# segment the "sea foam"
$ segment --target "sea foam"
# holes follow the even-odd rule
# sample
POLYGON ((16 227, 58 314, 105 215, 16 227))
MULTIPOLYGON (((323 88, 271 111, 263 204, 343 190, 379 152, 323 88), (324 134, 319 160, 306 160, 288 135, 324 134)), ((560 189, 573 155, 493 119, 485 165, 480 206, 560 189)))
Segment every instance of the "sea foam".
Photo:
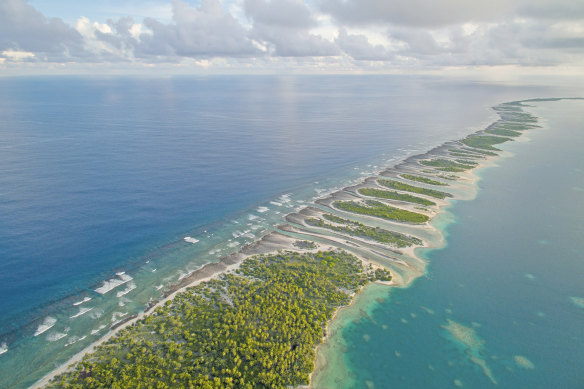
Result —
POLYGON ((119 286, 120 286, 132 280, 133 279, 131 276, 127 275, 124 272, 116 273, 119 278, 113 278, 109 280, 103 282, 103 285, 94 291, 103 295, 107 293, 119 286))
POLYGON ((46 340, 50 342, 54 342, 59 340, 67 336, 67 334, 71 328, 67 327, 64 332, 57 332, 51 333, 47 335, 46 340))
POLYGON ((100 326, 96 329, 94 329, 91 331, 91 335, 95 335, 99 333, 102 330, 106 328, 106 325, 102 325, 100 326))
POLYGON ((93 319, 96 320, 100 318, 103 315, 104 311, 100 309, 98 309, 93 311, 92 311, 89 316, 93 319))
POLYGON ((84 297, 82 300, 77 302, 73 303, 74 306, 77 306, 82 304, 91 300, 91 298, 89 297, 84 297))
POLYGON ((119 298, 127 294, 133 290, 136 289, 136 284, 133 282, 129 282, 127 287, 124 290, 117 292, 116 297, 119 298))
POLYGON ((65 347, 67 347, 71 345, 80 341, 84 340, 87 336, 80 337, 76 336, 71 336, 68 340, 66 344, 65 343, 65 347))
POLYGON ((199 240, 189 236, 185 236, 187 237, 184 237, 184 241, 190 243, 195 244, 199 242, 199 240))
POLYGON ((270 209, 269 208, 264 206, 261 206, 256 209, 257 212, 262 213, 266 212, 270 209))
POLYGON ((42 324, 40 324, 36 331, 34 335, 35 337, 47 331, 54 326, 57 321, 58 320, 50 316, 45 318, 42 324))
POLYGON ((92 308, 80 308, 78 313, 74 315, 70 316, 71 319, 76 318, 83 315, 88 312, 94 309, 94 307, 90 307, 92 308))
POLYGON ((111 322, 114 323, 118 322, 120 319, 128 314, 127 312, 114 312, 112 315, 111 322))
POLYGON ((1 345, 0 343, 0 355, 1 355, 7 352, 8 351, 8 347, 6 343, 4 341, 1 345))
POLYGON ((67 336, 67 334, 65 333, 60 333, 56 332, 58 333, 53 333, 48 335, 46 338, 46 340, 50 342, 54 342, 59 340, 67 336))

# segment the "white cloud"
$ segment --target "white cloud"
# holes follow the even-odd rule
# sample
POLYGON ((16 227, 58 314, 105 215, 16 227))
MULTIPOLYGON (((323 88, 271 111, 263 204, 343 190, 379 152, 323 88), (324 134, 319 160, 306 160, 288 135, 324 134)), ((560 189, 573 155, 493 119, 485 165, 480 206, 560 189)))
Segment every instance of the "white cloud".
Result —
POLYGON ((5 50, 1 53, 5 58, 2 59, 2 62, 7 59, 13 61, 21 61, 34 58, 35 54, 31 52, 22 51, 10 50, 5 50))
POLYGON ((250 36, 266 47, 271 55, 287 57, 303 57, 336 56, 341 53, 338 47, 330 40, 318 34, 312 33, 311 29, 318 27, 318 23, 308 6, 301 0, 245 0, 244 7, 247 16, 252 22, 250 36))
POLYGON ((255 23, 267 26, 274 26, 280 28, 308 28, 316 26, 316 21, 311 11, 303 0, 244 0, 244 9, 247 16, 252 18, 255 23))
POLYGON ((185 0, 149 1, 141 8, 137 0, 122 0, 114 13, 118 15, 125 9, 129 16, 108 20, 97 20, 90 15, 80 15, 72 26, 57 18, 47 18, 25 0, 0 0, 0 61, 6 65, 18 61, 31 63, 81 63, 120 66, 137 69, 148 69, 163 65, 178 69, 280 69, 284 71, 295 71, 300 68, 338 71, 360 69, 367 71, 392 71, 396 69, 422 70, 446 68, 493 66, 562 66, 572 68, 584 67, 584 2, 571 0, 493 0, 489 2, 474 0, 281 0, 201 0, 192 5, 185 0))
POLYGON ((236 57, 242 57, 261 54, 249 38, 247 32, 243 27, 231 14, 224 12, 218 0, 202 0, 200 7, 195 8, 180 0, 172 0, 173 12, 172 23, 164 24, 152 18, 146 18, 143 23, 144 27, 151 31, 151 35, 142 34, 140 44, 136 45, 136 56, 164 56, 172 58, 181 57, 215 57, 219 56, 236 57))
POLYGON ((363 34, 350 34, 343 28, 339 31, 339 35, 336 42, 343 51, 356 60, 383 61, 391 60, 393 56, 389 50, 384 46, 380 44, 374 45, 372 44, 367 36, 363 34))
POLYGON ((48 19, 42 14, 23 0, 1 0, 0 5, 0 50, 27 51, 48 56, 49 60, 61 60, 66 53, 77 53, 82 50, 82 38, 77 31, 64 23, 61 19, 55 18, 48 19))
POLYGON ((350 25, 387 24, 422 27, 436 27, 472 21, 479 21, 490 20, 509 12, 513 9, 513 1, 505 0, 443 0, 439 1, 431 0, 316 0, 321 11, 331 14, 341 23, 346 23, 350 25))

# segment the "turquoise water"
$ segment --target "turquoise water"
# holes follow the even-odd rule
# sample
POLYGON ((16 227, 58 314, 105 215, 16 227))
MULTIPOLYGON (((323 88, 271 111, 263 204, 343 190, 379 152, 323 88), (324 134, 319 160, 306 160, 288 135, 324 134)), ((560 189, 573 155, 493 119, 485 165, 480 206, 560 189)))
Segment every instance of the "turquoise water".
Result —
POLYGON ((580 299, 584 296, 584 134, 584 126, 581 120, 584 105, 582 101, 539 102, 531 111, 541 117, 546 128, 532 131, 518 142, 511 142, 501 147, 510 153, 496 162, 498 166, 477 170, 481 178, 477 197, 473 200, 456 202, 437 223, 447 228, 448 243, 445 248, 424 253, 430 263, 426 274, 407 289, 392 289, 375 286, 365 291, 364 303, 352 307, 340 317, 342 328, 335 333, 332 340, 346 350, 341 360, 329 366, 324 375, 323 386, 338 388, 584 388, 584 308, 580 299))

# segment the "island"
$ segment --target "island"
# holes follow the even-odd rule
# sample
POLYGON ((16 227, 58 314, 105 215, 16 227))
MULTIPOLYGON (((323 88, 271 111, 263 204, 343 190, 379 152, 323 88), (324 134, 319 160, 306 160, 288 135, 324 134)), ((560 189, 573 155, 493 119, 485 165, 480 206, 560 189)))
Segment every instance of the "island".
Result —
MULTIPOLYGON (((539 128, 537 118, 521 109, 530 101, 504 103, 494 108, 501 118, 488 127, 461 140, 448 142, 421 155, 413 156, 366 179, 362 183, 338 191, 286 216, 286 223, 278 226, 259 241, 216 263, 209 264, 196 271, 179 285, 168 298, 153 305, 152 309, 113 330, 109 336, 40 382, 38 387, 59 388, 114 388, 137 387, 169 388, 186 387, 215 388, 285 388, 309 385, 317 362, 318 345, 326 340, 328 326, 338 310, 348 305, 360 290, 373 282, 402 288, 425 272, 425 261, 416 254, 416 247, 439 247, 444 244, 443 232, 429 222, 453 199, 471 198, 476 188, 477 176, 472 172, 496 158, 504 151, 494 146, 518 138, 526 131, 539 128), (448 192, 434 188, 448 186, 448 192)), ((448 326, 448 330, 457 335, 458 327, 448 326)))

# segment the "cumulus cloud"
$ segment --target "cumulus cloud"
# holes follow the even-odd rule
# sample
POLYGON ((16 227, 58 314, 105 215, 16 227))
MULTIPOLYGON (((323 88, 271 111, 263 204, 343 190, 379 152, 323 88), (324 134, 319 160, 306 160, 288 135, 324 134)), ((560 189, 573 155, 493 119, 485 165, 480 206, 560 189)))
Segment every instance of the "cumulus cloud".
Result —
POLYGON ((584 19, 584 2, 576 0, 520 0, 515 7, 518 15, 536 18, 539 19, 584 19))
POLYGON ((244 4, 244 8, 247 15, 252 18, 255 23, 267 26, 274 26, 280 28, 308 28, 315 27, 317 23, 311 11, 303 0, 245 0, 244 4))
POLYGON ((243 27, 232 15, 223 11, 219 0, 202 0, 200 7, 196 8, 180 0, 172 0, 173 23, 164 24, 152 18, 146 18, 143 23, 152 33, 140 36, 141 42, 136 45, 136 55, 142 56, 147 55, 160 56, 208 57, 223 56, 234 57, 260 55, 260 51, 248 37, 247 31, 243 27))
POLYGON ((252 37, 263 44, 272 55, 279 56, 305 57, 310 56, 333 56, 341 54, 339 48, 332 42, 318 35, 311 33, 310 29, 317 26, 317 22, 307 5, 301 0, 245 0, 244 9, 247 16, 254 23, 250 33, 252 37))
POLYGON ((168 0, 162 20, 154 15, 142 18, 122 16, 108 20, 96 20, 90 15, 80 15, 76 22, 69 24, 58 18, 47 18, 26 0, 0 0, 0 64, 22 63, 65 62, 108 64, 126 63, 128 67, 165 63, 212 68, 219 63, 223 66, 259 67, 266 66, 311 66, 322 69, 333 64, 339 68, 384 68, 416 66, 420 69, 450 66, 483 66, 511 64, 525 66, 584 64, 584 2, 571 0, 446 0, 438 2, 433 0, 168 0))
POLYGON ((512 10, 512 3, 508 0, 443 0, 439 1, 427 0, 317 0, 318 7, 324 12, 332 15, 341 23, 347 23, 353 25, 380 24, 389 24, 424 27, 435 27, 470 21, 490 20, 512 10))
POLYGON ((21 51, 9 50, 5 50, 0 53, 4 56, 4 57, 10 59, 20 61, 34 58, 36 54, 29 52, 21 51))
POLYGON ((340 48, 348 55, 357 60, 382 61, 392 60, 393 56, 385 46, 379 44, 375 45, 371 44, 366 36, 362 34, 349 34, 346 29, 341 28, 336 42, 340 48))
POLYGON ((73 55, 82 50, 83 40, 80 34, 73 28, 64 23, 61 19, 55 18, 48 19, 42 14, 23 0, 1 0, 0 5, 0 50, 28 51, 60 60, 68 52, 73 52, 73 55))

